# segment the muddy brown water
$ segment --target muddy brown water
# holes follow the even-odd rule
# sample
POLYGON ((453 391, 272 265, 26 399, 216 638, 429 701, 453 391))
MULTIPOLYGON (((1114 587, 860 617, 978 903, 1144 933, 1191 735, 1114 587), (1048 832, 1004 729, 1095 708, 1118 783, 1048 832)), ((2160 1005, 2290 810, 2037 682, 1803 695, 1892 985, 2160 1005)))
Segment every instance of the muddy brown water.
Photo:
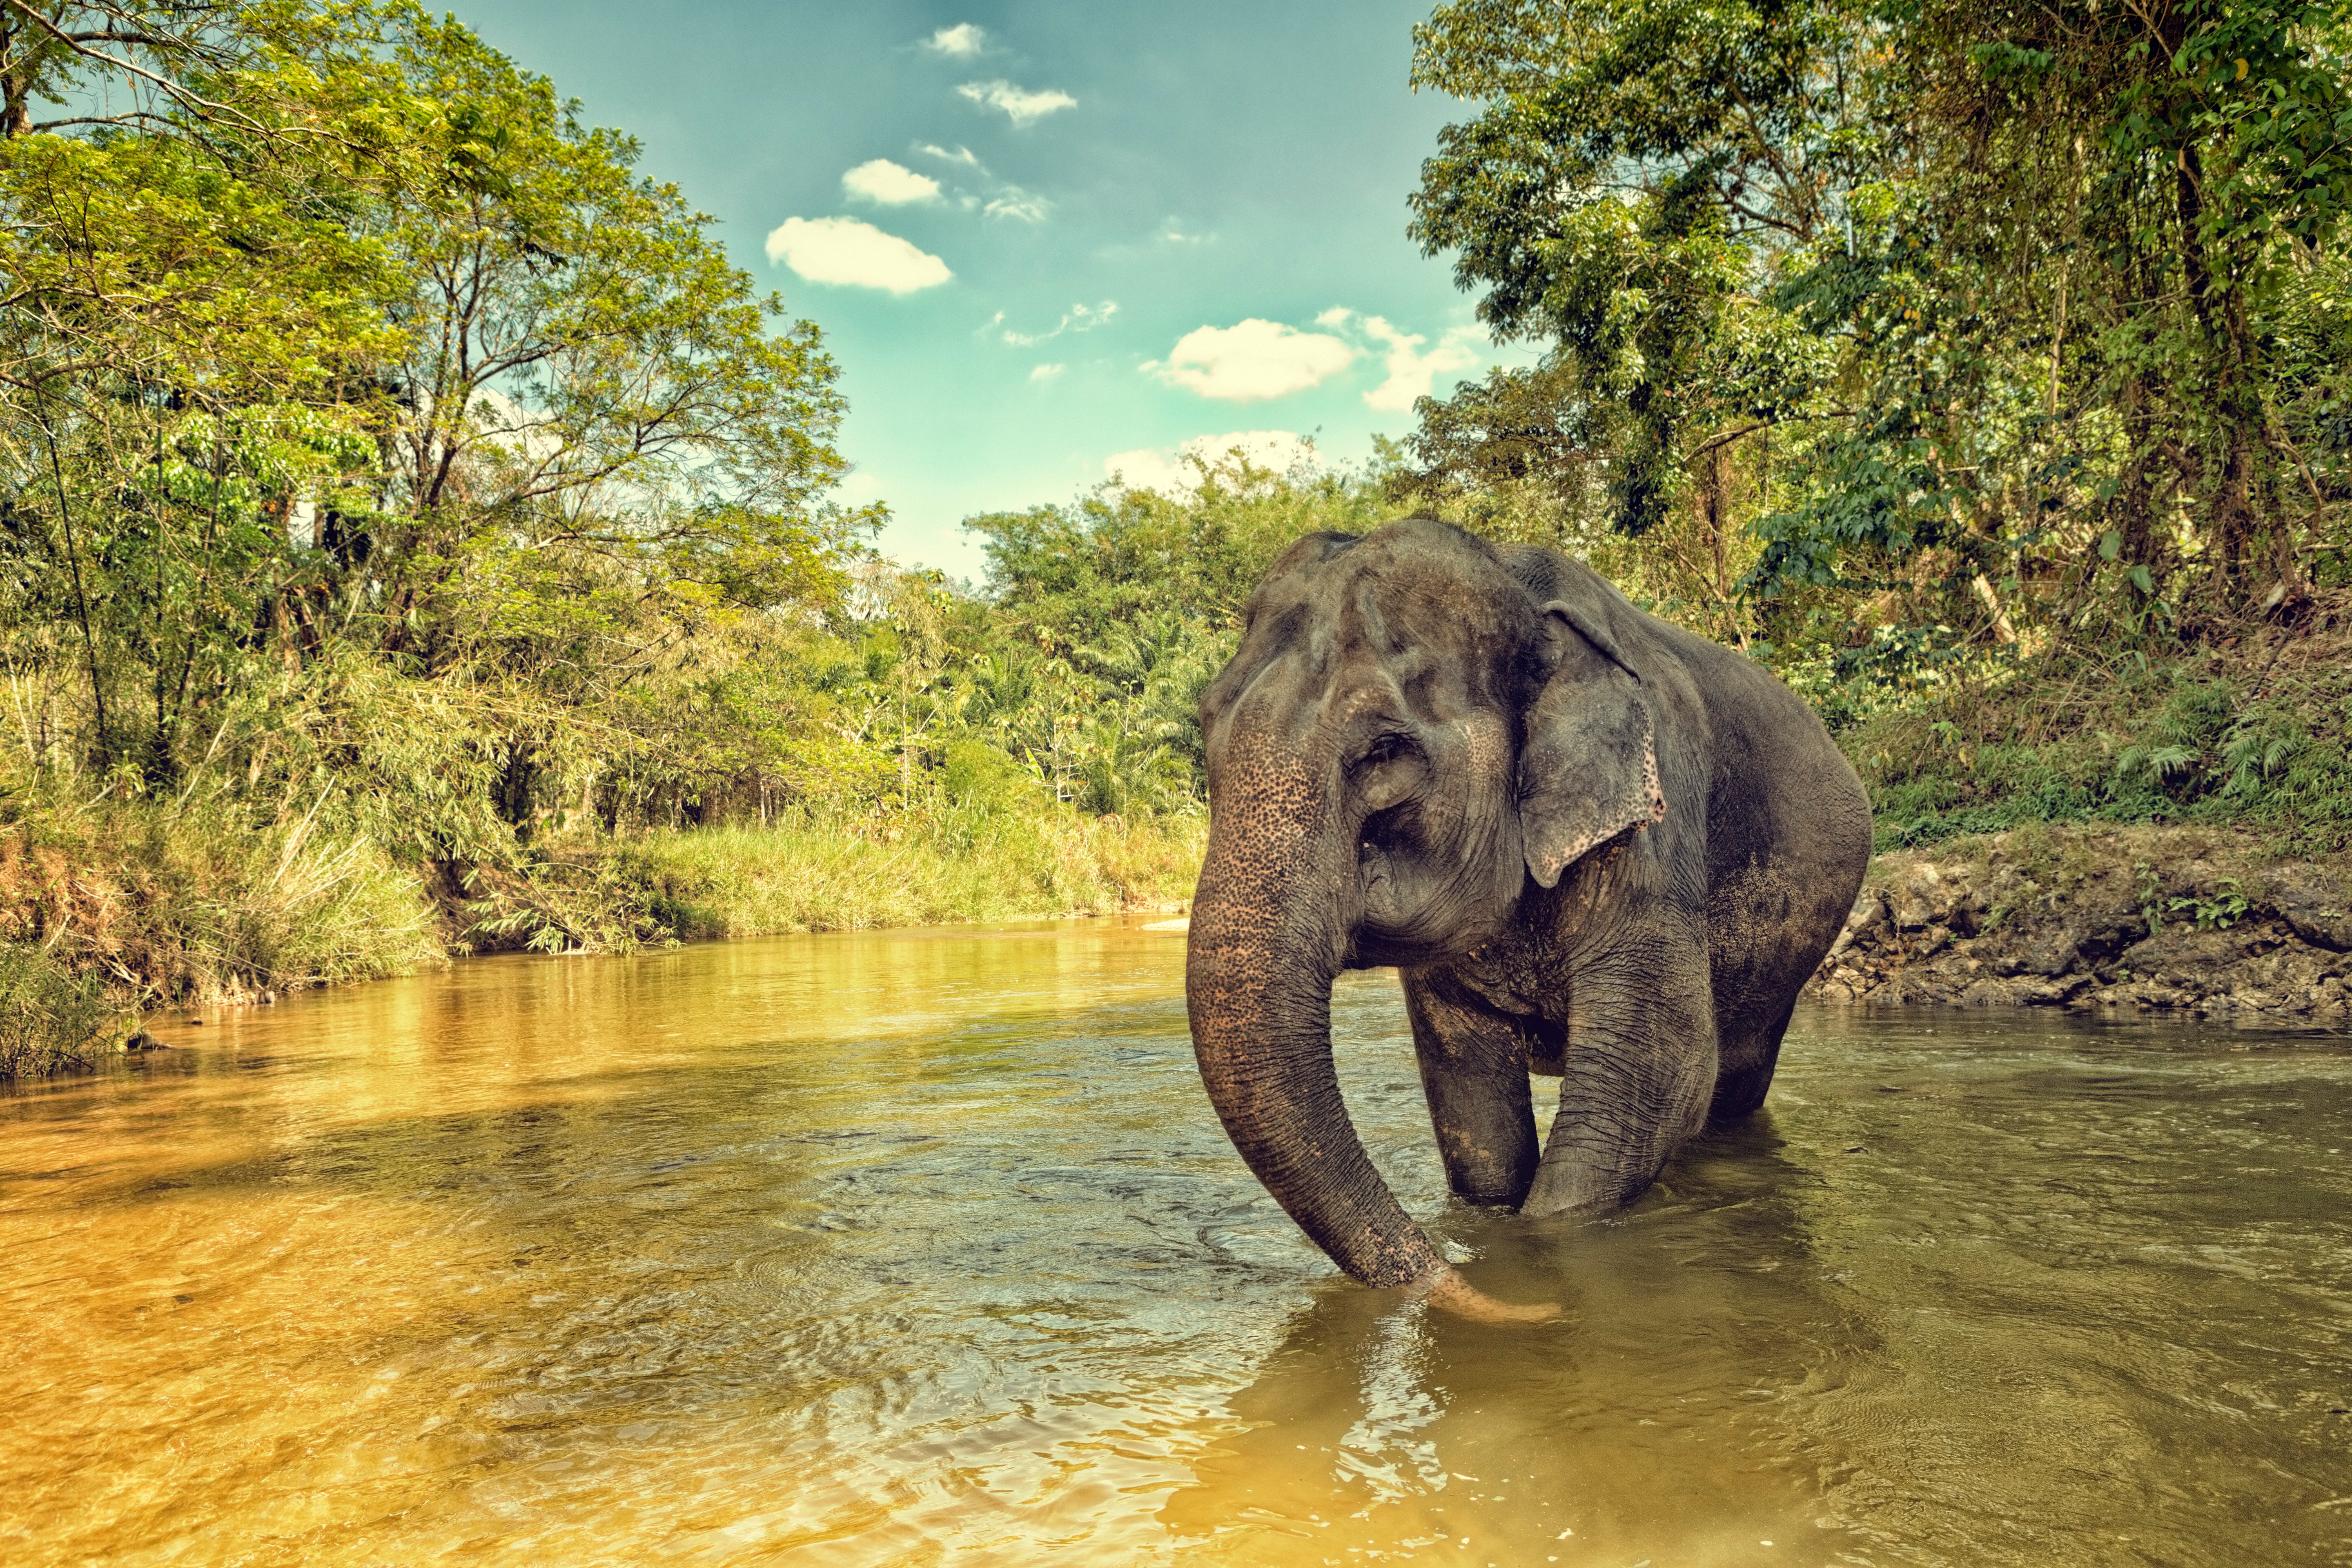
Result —
POLYGON ((757 1563, 2206 1564, 2352 1563, 2352 1058, 2346 1040, 2002 1017, 1801 1013, 1767 1113, 1688 1153, 1636 1208, 1608 1221, 1541 1225, 1447 1209, 1391 976, 1349 976, 1335 1004, 1344 1084, 1368 1142, 1398 1191, 1496 1295, 1564 1302, 1566 1320, 1534 1331, 1465 1324, 1338 1278, 1240 1166, 1199 1091, 1183 1026, 1181 939, 1096 922, 742 942, 618 959, 501 959, 169 1028, 174 1051, 0 1098, 0 1558, 11 1563, 757 1563))

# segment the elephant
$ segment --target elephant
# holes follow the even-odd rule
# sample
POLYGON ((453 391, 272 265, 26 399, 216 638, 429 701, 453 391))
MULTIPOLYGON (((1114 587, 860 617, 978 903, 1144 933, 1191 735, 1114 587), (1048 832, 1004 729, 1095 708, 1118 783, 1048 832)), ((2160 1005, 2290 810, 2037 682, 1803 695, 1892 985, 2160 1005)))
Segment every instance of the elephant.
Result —
POLYGON ((1340 1268, 1367 1286, 1415 1289, 1468 1317, 1514 1315, 1463 1281, 1384 1184, 1347 1117, 1329 1037, 1331 985, 1342 969, 1397 967, 1438 1148, 1454 1194, 1534 1216, 1609 1210, 1636 1199, 1705 1123, 1745 1118, 1764 1102, 1795 1003, 1850 913, 1873 848, 1869 802, 1860 780, 1811 708, 1758 663, 1643 611, 1587 565, 1549 549, 1495 545, 1432 516, 1411 516, 1361 535, 1318 532, 1291 544, 1252 595, 1237 651, 1200 700, 1212 816, 1185 954, 1188 1016, 1203 1086, 1234 1145, 1265 1187, 1340 1268), (1529 1074, 1560 1078, 1559 1112, 1539 1152, 1529 1074))

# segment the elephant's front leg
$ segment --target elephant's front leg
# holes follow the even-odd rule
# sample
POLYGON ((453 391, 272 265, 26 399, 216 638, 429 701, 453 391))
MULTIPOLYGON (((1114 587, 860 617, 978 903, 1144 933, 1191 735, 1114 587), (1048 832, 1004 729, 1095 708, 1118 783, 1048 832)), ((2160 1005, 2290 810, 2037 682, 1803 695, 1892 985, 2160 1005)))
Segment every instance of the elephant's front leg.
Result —
POLYGON ((1630 1202, 1651 1185, 1667 1159, 1703 1125, 1715 1087, 1718 1063, 1709 969, 1704 942, 1675 929, 1636 931, 1577 967, 1572 982, 1559 1109, 1523 1210, 1530 1215, 1610 1208, 1630 1202))
POLYGON ((1513 1023, 1449 983, 1441 971, 1404 971, 1402 980, 1433 1124, 1453 1192, 1472 1203, 1515 1205, 1526 1195, 1538 1170, 1538 1146, 1528 1079, 1528 1044, 1513 1023))

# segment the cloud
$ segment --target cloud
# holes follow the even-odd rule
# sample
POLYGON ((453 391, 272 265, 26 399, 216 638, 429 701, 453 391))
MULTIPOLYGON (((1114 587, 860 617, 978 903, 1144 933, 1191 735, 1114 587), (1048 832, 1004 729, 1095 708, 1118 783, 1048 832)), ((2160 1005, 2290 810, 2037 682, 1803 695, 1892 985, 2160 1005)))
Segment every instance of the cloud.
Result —
POLYGON ((1036 364, 1029 371, 1028 379, 1033 383, 1048 382, 1059 376, 1066 367, 1059 362, 1036 364))
POLYGON ((986 35, 983 29, 972 23, 966 22, 938 29, 921 47, 935 53, 960 58, 973 58, 984 50, 986 35))
POLYGON ((1214 468, 1236 448, 1252 466, 1283 474, 1320 467, 1312 439, 1286 430, 1255 430, 1194 437, 1171 448, 1142 448, 1114 454, 1104 461, 1105 475, 1132 490, 1156 490, 1171 496, 1187 496, 1200 487, 1200 463, 1214 468))
POLYGON ((1050 209, 1050 204, 1043 197, 1013 186, 1008 186, 986 203, 983 213, 986 216, 1010 218, 1032 224, 1043 221, 1050 209))
POLYGON ((1180 338, 1165 362, 1149 362, 1140 368, 1166 382, 1213 399, 1240 402, 1280 397, 1312 387, 1348 368, 1358 352, 1340 338, 1302 331, 1254 317, 1228 328, 1200 327, 1180 338))
POLYGON ((1342 329, 1358 322, 1363 334, 1372 340, 1383 358, 1387 378, 1362 396, 1366 405, 1376 410, 1393 412, 1409 411, 1419 398, 1430 395, 1438 375, 1474 367, 1483 356, 1474 343, 1485 334, 1477 326, 1460 326, 1448 330, 1426 353, 1419 352, 1425 336, 1403 332, 1380 316, 1360 316, 1344 307, 1334 307, 1316 318, 1317 325, 1342 329))
POLYGON ((887 159, 876 158, 851 168, 842 175, 842 184, 848 195, 880 205, 901 205, 934 201, 940 198, 941 188, 938 181, 887 159))
MULTIPOLYGON (((1048 199, 1013 184, 1003 184, 985 198, 968 190, 958 190, 952 200, 964 210, 982 210, 984 216, 1013 219, 1033 224, 1044 221, 1053 206, 1048 199)), ((989 179, 987 168, 969 148, 960 144, 951 150, 935 143, 918 142, 913 144, 913 152, 989 179)), ((928 180, 925 176, 900 170, 880 159, 874 163, 913 180, 928 180)), ((963 89, 968 96, 976 93, 972 86, 963 89)), ((935 193, 940 187, 931 182, 935 193)))
MULTIPOLYGON (((1013 346, 1028 346, 1061 336, 1066 332, 1087 332, 1105 324, 1120 309, 1116 301, 1105 300, 1097 306, 1076 303, 1063 313, 1055 328, 1042 333, 1030 334, 1009 329, 1003 331, 1003 342, 1013 346)), ((999 311, 988 325, 994 328, 1004 321, 1004 312, 999 311)))
POLYGON ((1005 80, 967 83, 958 87, 958 92, 973 102, 1005 112, 1015 127, 1024 127, 1049 114, 1076 106, 1077 100, 1058 89, 1034 90, 1019 88, 1005 80))
POLYGON ((766 251, 771 262, 780 262, 808 281, 874 288, 902 294, 945 283, 953 274, 944 262, 907 241, 855 218, 829 217, 812 220, 792 216, 767 236, 766 251))

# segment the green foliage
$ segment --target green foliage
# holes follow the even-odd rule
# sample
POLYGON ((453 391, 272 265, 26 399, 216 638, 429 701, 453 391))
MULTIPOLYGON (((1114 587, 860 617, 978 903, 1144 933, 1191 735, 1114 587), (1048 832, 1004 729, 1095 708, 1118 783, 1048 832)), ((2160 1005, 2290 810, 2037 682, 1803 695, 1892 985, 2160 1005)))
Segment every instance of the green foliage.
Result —
POLYGON ((2154 663, 2132 657, 2110 664, 2083 655, 1978 668, 1855 720, 1843 739, 1873 789, 1881 847, 1913 846, 2042 822, 2239 824, 2261 827, 2282 850, 2334 854, 2352 846, 2352 751, 2345 740, 2352 700, 2340 634, 2314 637, 2293 669, 2277 668, 2291 642, 2283 635, 2253 667, 2233 650, 2208 650, 2154 663))
POLYGON ((1545 362, 1423 404, 1398 489, 1610 551, 1652 603, 1795 664, 1842 658, 1895 629, 2000 646, 2125 637, 2147 650, 2346 569, 2346 370, 2352 341, 2343 218, 2351 207, 2352 10, 2182 0, 2151 5, 1745 4, 1738 0, 1624 0, 1564 8, 1514 0, 1447 0, 1416 33, 1415 82, 1476 103, 1425 164, 1412 232, 1454 268, 1496 331, 1545 346, 1545 362))
POLYGON ((1108 484, 1073 504, 976 517, 966 525, 984 536, 995 638, 983 657, 949 682, 961 721, 1029 764, 1055 796, 1091 813, 1164 812, 1190 808, 1201 796, 1202 743, 1195 710, 1200 690, 1232 654, 1248 596, 1277 554, 1303 534, 1319 531, 1365 531, 1395 515, 1374 481, 1356 476, 1272 474, 1236 454, 1193 460, 1193 485, 1180 496, 1108 484))
POLYGON ((77 970, 52 948, 31 943, 0 942, 0 1080, 16 1076, 40 1076, 87 1067, 117 1030, 119 1011, 96 978, 77 970))
MULTIPOLYGON (((322 826, 321 800, 269 818, 245 803, 90 799, 63 809, 12 791, 0 837, 0 942, 39 946, 53 965, 93 979, 115 1006, 145 1006, 382 976, 434 961, 443 952, 416 877, 365 837, 322 826)), ((21 758, 8 758, 11 774, 22 779, 21 758)))
MULTIPOLYGON (((2226 930, 2233 925, 2252 908, 2235 878, 2223 878, 2217 888, 2210 892, 2173 897, 2165 901, 2164 912, 2175 916, 2187 916, 2196 930, 2226 930)), ((2151 936, 2160 929, 2158 918, 2152 913, 2148 921, 2151 936)))

